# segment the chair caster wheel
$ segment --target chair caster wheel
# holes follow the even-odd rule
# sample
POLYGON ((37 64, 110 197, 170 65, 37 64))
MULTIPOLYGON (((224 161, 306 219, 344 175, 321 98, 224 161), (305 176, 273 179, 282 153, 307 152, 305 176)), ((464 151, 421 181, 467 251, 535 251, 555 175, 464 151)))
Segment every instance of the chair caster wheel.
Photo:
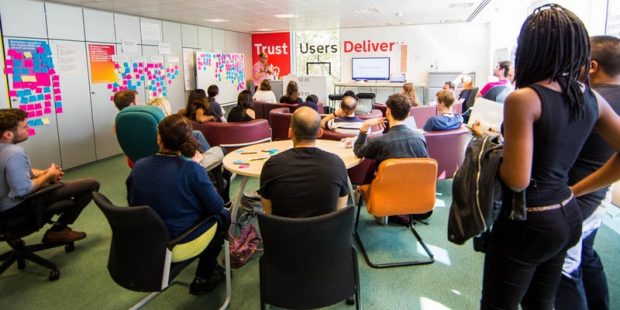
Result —
POLYGON ((60 274, 59 270, 54 270, 50 271, 48 279, 50 280, 48 281, 55 281, 59 279, 60 275, 60 274))
POLYGON ((354 297, 350 297, 346 299, 346 304, 349 305, 353 305, 355 304, 355 300, 354 297))
POLYGON ((72 242, 65 245, 65 250, 67 253, 72 252, 74 251, 75 247, 74 248, 74 243, 72 242))

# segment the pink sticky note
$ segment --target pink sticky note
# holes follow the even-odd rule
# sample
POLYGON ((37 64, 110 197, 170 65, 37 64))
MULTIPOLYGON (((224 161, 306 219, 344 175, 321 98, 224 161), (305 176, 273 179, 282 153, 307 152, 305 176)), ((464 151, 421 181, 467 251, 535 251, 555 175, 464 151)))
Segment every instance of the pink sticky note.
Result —
POLYGON ((31 111, 29 112, 28 113, 28 118, 32 118, 36 117, 36 113, 32 111, 31 111))
POLYGON ((49 101, 45 101, 44 104, 45 107, 51 107, 51 102, 49 101))
POLYGON ((168 84, 172 84, 172 80, 168 80, 168 84))
POLYGON ((28 109, 27 105, 20 105, 19 108, 24 111, 27 111, 28 109))
POLYGON ((47 114, 51 114, 51 108, 47 107, 44 109, 44 113, 47 114))
POLYGON ((42 88, 38 87, 37 86, 36 92, 37 94, 41 94, 42 92, 42 88))
POLYGON ((61 107, 57 108, 56 109, 56 113, 59 114, 63 113, 63 108, 61 107))
POLYGON ((34 110, 34 105, 32 104, 28 104, 27 106, 27 110, 30 111, 34 110))
POLYGON ((42 108, 42 107, 41 103, 38 103, 34 104, 34 109, 37 110, 43 109, 42 108))
POLYGON ((13 69, 11 68, 5 68, 4 71, 5 74, 13 74, 13 69))
POLYGON ((44 48, 42 46, 38 46, 40 47, 37 47, 37 52, 39 53, 43 53, 44 52, 44 48))
POLYGON ((44 97, 45 100, 51 100, 51 94, 45 94, 44 97))
POLYGON ((36 133, 35 129, 33 128, 28 128, 28 135, 30 136, 34 136, 36 133))
POLYGON ((59 76, 57 75, 52 75, 52 80, 55 81, 59 81, 59 76))
POLYGON ((40 111, 37 111, 35 112, 37 117, 41 117, 43 113, 41 112, 43 111, 38 110, 40 111))
POLYGON ((108 84, 107 87, 108 89, 112 89, 113 88, 113 84, 108 84))
POLYGON ((60 95, 56 95, 54 98, 55 101, 62 101, 62 96, 60 95))
POLYGON ((47 72, 50 74, 55 74, 55 72, 56 74, 55 69, 51 69, 47 72))
POLYGON ((57 88, 60 87, 60 83, 58 81, 54 81, 53 83, 53 87, 57 88))
POLYGON ((157 96, 157 92, 154 92, 152 93, 154 98, 155 97, 157 96))
POLYGON ((14 97, 18 96, 17 95, 16 91, 15 90, 11 90, 10 92, 9 90, 9 96, 14 97))

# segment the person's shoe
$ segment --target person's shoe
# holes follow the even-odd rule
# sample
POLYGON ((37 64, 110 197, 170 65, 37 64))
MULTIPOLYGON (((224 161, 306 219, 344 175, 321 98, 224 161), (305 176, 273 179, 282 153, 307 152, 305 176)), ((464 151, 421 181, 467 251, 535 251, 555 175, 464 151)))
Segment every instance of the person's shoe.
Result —
POLYGON ((243 195, 246 198, 256 200, 260 200, 261 198, 261 196, 256 192, 258 191, 251 191, 247 192, 244 192, 243 195))
POLYGON ((72 230, 68 227, 65 227, 63 230, 57 231, 48 230, 45 234, 42 240, 43 243, 72 242, 77 241, 85 238, 87 233, 72 230))
POLYGON ((409 226, 411 222, 411 220, 409 216, 407 215, 396 215, 394 216, 390 216, 389 218, 389 222, 402 225, 405 226, 409 226))
POLYGON ((210 292, 215 289, 218 284, 224 281, 226 276, 224 268, 217 265, 211 276, 207 279, 196 277, 194 279, 190 286, 190 294, 195 295, 202 295, 210 292))

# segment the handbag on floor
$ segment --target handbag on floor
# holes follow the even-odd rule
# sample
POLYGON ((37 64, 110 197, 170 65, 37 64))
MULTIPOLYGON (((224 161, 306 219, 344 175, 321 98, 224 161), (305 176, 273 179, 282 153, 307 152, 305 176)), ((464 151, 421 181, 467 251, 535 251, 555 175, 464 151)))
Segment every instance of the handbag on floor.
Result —
POLYGON ((258 234, 254 225, 252 224, 247 224, 240 227, 240 233, 238 237, 229 232, 231 266, 234 268, 239 268, 246 264, 252 257, 255 252, 263 250, 259 247, 262 242, 262 240, 258 234))

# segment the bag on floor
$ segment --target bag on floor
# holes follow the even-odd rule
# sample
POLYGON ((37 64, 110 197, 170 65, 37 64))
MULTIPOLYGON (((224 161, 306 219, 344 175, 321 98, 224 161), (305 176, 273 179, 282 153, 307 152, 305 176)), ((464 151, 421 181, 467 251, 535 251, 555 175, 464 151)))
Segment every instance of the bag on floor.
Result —
POLYGON ((262 241, 256 230, 255 226, 252 224, 248 224, 241 227, 239 236, 235 237, 232 233, 229 233, 230 248, 231 266, 234 268, 239 268, 246 264, 252 257, 255 252, 262 250, 259 247, 262 241))

